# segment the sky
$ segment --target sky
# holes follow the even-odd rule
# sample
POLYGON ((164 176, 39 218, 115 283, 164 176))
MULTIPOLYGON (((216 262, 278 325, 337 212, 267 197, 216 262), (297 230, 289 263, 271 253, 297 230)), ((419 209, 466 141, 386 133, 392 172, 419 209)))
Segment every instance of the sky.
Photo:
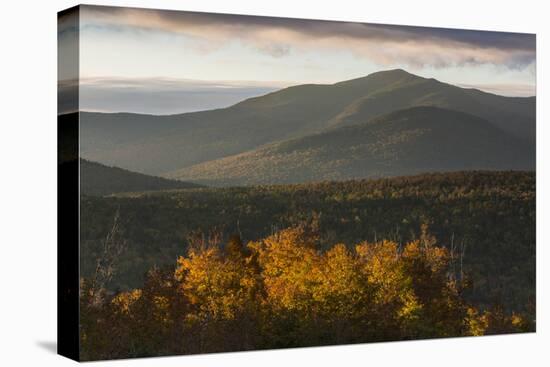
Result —
MULTIPOLYGON (((160 114, 187 112, 228 106, 246 98, 263 94, 287 86, 306 83, 328 84, 364 76, 377 71, 401 68, 418 75, 465 87, 472 87, 507 96, 535 96, 536 43, 534 34, 525 34, 358 23, 231 15, 127 8, 82 6, 79 29, 80 43, 80 109, 109 112, 120 111, 160 114)), ((60 46, 70 32, 60 28, 60 46)))

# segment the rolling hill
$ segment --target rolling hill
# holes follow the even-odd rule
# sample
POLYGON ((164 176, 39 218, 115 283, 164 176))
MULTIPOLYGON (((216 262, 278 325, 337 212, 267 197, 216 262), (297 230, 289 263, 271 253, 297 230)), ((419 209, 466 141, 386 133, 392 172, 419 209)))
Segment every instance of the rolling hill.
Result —
POLYGON ((436 107, 413 107, 384 115, 360 124, 340 126, 320 133, 276 143, 243 153, 195 165, 172 173, 169 177, 218 186, 252 185, 276 183, 280 184, 316 181, 405 175, 436 171, 479 170, 502 170, 535 169, 535 152, 532 145, 499 129, 486 120, 469 114, 436 107))
POLYGON ((101 196, 124 192, 149 191, 175 189, 195 188, 200 187, 200 185, 141 174, 115 167, 110 167, 97 163, 81 159, 80 162, 80 184, 81 194, 88 195, 101 196))
POLYGON ((515 98, 498 96, 473 89, 466 89, 411 74, 401 70, 392 70, 370 74, 365 77, 328 85, 300 85, 287 88, 259 97, 249 99, 228 108, 166 116, 158 116, 123 113, 111 114, 81 112, 80 117, 81 140, 80 145, 82 156, 87 159, 148 174, 162 175, 202 163, 249 152, 268 145, 321 133, 342 127, 359 124, 395 111, 420 106, 430 106, 459 111, 481 118, 484 122, 515 139, 534 145, 535 127, 535 98, 515 98))

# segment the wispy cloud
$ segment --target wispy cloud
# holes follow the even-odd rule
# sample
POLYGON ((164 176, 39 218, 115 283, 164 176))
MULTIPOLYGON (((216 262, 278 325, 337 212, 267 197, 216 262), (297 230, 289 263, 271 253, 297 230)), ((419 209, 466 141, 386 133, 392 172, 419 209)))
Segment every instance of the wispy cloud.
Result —
POLYGON ((458 86, 465 88, 473 88, 481 90, 487 92, 504 96, 517 97, 528 97, 536 95, 536 86, 528 84, 458 84, 458 86))
POLYGON ((80 109, 87 111, 110 112, 132 112, 150 114, 171 114, 213 109, 227 107, 248 98, 265 94, 287 85, 277 82, 267 83, 240 81, 205 81, 185 79, 155 78, 106 78, 85 78, 80 81, 80 109))
POLYGON ((482 64, 493 64, 512 69, 524 69, 535 63, 535 36, 531 34, 479 31, 387 25, 248 16, 124 8, 98 7, 84 7, 84 26, 107 27, 122 32, 155 31, 186 35, 193 38, 202 52, 210 52, 222 47, 230 41, 237 41, 262 53, 280 58, 291 53, 319 49, 352 52, 356 57, 365 58, 382 66, 398 63, 417 68, 426 66, 438 68, 482 64))

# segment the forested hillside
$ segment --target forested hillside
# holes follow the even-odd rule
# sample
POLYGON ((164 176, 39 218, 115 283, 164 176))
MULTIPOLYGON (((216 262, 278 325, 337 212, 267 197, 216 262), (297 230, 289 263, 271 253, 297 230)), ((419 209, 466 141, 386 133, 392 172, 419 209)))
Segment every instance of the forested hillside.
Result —
POLYGON ((272 144, 252 151, 199 164, 171 173, 168 177, 215 186, 233 186, 258 184, 295 183, 329 180, 341 180, 357 178, 372 178, 415 174, 429 172, 497 169, 535 169, 535 152, 534 145, 504 132, 486 120, 469 114, 435 107, 415 107, 394 112, 372 119, 355 120, 354 124, 347 124, 316 134, 272 144))
POLYGON ((119 194, 113 197, 83 197, 81 203, 81 269, 83 277, 93 277, 99 259, 104 258, 106 250, 117 244, 120 253, 108 261, 116 271, 104 285, 112 291, 138 288, 143 285, 145 273, 151 268, 173 265, 178 256, 186 254, 190 240, 199 232, 208 237, 213 232, 224 244, 232 235, 238 235, 246 243, 264 238, 282 229, 313 222, 318 230, 320 251, 324 251, 341 242, 351 249, 361 241, 376 242, 386 238, 401 246, 420 238, 422 225, 426 224, 440 246, 460 255, 463 271, 472 283, 464 297, 477 306, 484 307, 498 301, 508 310, 525 310, 535 299, 535 174, 531 172, 457 172, 442 174, 438 173, 378 180, 356 180, 311 184, 189 189, 161 192, 119 194))
POLYGON ((131 191, 142 191, 191 188, 201 187, 200 185, 142 174, 133 172, 116 167, 109 167, 98 163, 80 159, 80 189, 82 195, 99 195, 99 196, 131 191))

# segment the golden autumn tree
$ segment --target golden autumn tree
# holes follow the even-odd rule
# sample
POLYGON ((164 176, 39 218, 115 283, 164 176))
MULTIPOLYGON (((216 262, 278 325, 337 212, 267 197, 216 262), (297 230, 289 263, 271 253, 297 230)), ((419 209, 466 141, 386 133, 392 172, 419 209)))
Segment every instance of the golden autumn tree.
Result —
POLYGON ((403 265, 412 280, 411 285, 419 306, 417 313, 418 318, 407 326, 406 335, 411 338, 440 337, 462 335, 467 328, 465 321, 467 314, 467 307, 460 294, 461 290, 461 285, 449 277, 449 254, 447 248, 437 247, 432 244, 418 240, 410 243, 405 246, 402 256, 403 265))
POLYGON ((258 242, 252 242, 248 244, 258 264, 265 293, 261 317, 262 331, 266 339, 277 346, 284 347, 296 345, 309 345, 313 343, 312 335, 319 331, 316 322, 318 318, 314 297, 315 288, 319 282, 316 272, 319 266, 320 256, 317 247, 317 237, 310 229, 302 226, 280 231, 258 242))
POLYGON ((403 264, 398 244, 386 240, 375 243, 364 242, 354 247, 363 271, 368 281, 375 288, 374 301, 374 307, 376 314, 376 325, 378 336, 381 340, 392 339, 401 334, 404 325, 413 322, 418 318, 418 313, 421 306, 412 286, 412 278, 407 272, 403 264))
POLYGON ((268 302, 276 309, 293 310, 300 312, 310 312, 312 306, 314 285, 317 281, 313 273, 317 267, 320 259, 316 249, 315 238, 309 235, 304 228, 299 227, 281 231, 257 243, 250 243, 249 247, 255 251, 261 271, 268 302))
POLYGON ((188 300, 190 305, 190 312, 185 315, 185 326, 195 331, 202 344, 201 348, 212 348, 226 351, 230 347, 242 349, 252 348, 255 337, 255 318, 260 302, 258 298, 261 290, 252 257, 240 252, 241 249, 232 248, 226 253, 218 246, 202 246, 189 248, 187 257, 179 257, 174 275, 178 283, 178 290, 180 295, 188 300))
POLYGON ((463 335, 467 329, 467 307, 461 296, 461 285, 449 276, 449 251, 445 248, 436 246, 435 238, 428 233, 427 226, 423 226, 420 238, 401 246, 391 241, 382 241, 374 244, 364 243, 356 246, 357 253, 362 262, 369 281, 377 287, 376 300, 378 319, 383 323, 377 327, 383 333, 385 338, 396 338, 404 339, 463 335))
POLYGON ((342 244, 337 244, 322 255, 313 272, 315 280, 313 291, 314 307, 323 327, 324 339, 331 339, 333 343, 348 343, 357 342, 366 337, 373 334, 373 322, 375 315, 373 306, 374 302, 375 289, 368 279, 356 254, 342 244))

